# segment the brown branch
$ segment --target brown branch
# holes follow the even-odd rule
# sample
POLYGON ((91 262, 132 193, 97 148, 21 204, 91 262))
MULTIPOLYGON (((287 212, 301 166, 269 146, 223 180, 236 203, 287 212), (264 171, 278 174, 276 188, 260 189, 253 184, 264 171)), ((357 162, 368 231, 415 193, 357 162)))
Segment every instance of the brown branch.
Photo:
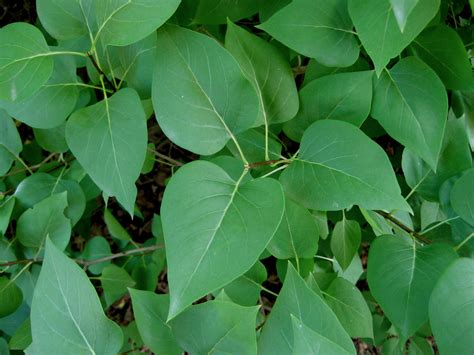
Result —
POLYGON ((105 80, 115 93, 117 91, 115 85, 109 80, 107 76, 99 66, 94 58, 92 53, 91 52, 87 52, 87 55, 94 67, 100 75, 102 75, 105 80))
POLYGON ((393 216, 391 214, 381 210, 374 210, 374 212, 378 214, 394 224, 400 228, 420 241, 426 244, 431 244, 431 241, 423 237, 418 233, 393 216))
POLYGON ((289 163, 292 161, 288 159, 278 159, 276 160, 272 160, 257 162, 247 164, 247 166, 245 166, 249 169, 252 169, 264 166, 267 166, 275 164, 289 163))
MULTIPOLYGON (((104 262, 113 260, 119 258, 133 255, 138 254, 142 255, 150 253, 156 250, 164 248, 164 245, 160 244, 155 245, 133 249, 122 252, 116 253, 111 255, 96 259, 89 260, 79 259, 72 259, 78 264, 84 266, 85 269, 92 265, 104 262)), ((19 264, 36 263, 42 263, 45 259, 23 259, 0 264, 0 267, 6 267, 15 265, 19 264)))

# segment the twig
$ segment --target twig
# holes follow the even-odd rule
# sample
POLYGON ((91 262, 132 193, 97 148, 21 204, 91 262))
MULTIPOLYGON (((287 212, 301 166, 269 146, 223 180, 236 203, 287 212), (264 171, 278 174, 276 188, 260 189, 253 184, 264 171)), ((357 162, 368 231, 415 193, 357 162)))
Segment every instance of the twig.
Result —
POLYGON ((380 215, 394 224, 409 234, 413 236, 413 237, 426 244, 431 244, 431 241, 423 237, 418 233, 393 216, 391 214, 381 210, 374 210, 374 212, 380 215))
POLYGON ((93 65, 99 74, 102 75, 106 82, 107 82, 114 92, 116 92, 116 88, 112 82, 111 82, 103 71, 99 66, 93 56, 91 52, 87 52, 87 55, 93 65))
POLYGON ((164 160, 166 160, 171 163, 175 166, 182 166, 185 164, 183 163, 178 161, 168 156, 157 151, 152 149, 148 149, 148 151, 154 154, 155 156, 164 160))
POLYGON ((247 164, 246 168, 251 169, 257 168, 259 167, 272 165, 277 164, 287 164, 292 162, 292 160, 290 159, 277 159, 275 160, 269 160, 258 162, 251 163, 247 164))
MULTIPOLYGON (((141 255, 150 253, 156 250, 164 248, 164 245, 160 244, 156 244, 151 246, 138 248, 129 250, 122 252, 116 253, 111 255, 96 259, 89 260, 79 259, 72 259, 78 264, 84 266, 85 270, 89 266, 107 261, 110 261, 118 258, 135 255, 136 254, 141 254, 141 255)), ((23 259, 0 264, 1 268, 19 264, 36 263, 42 263, 45 259, 23 259)))

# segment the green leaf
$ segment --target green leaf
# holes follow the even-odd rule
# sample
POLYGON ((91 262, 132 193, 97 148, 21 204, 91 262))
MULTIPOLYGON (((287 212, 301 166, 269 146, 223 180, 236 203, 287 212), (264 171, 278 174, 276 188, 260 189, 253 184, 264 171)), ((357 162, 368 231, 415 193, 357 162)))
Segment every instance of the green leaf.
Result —
POLYGON ((439 277, 449 265, 457 256, 453 249, 446 245, 437 243, 427 246, 418 246, 414 240, 407 237, 385 235, 375 239, 370 248, 367 277, 371 293, 380 305, 385 314, 396 327, 402 338, 406 339, 417 331, 428 319, 428 300, 439 277))
POLYGON ((343 278, 337 277, 323 293, 323 294, 326 301, 338 318, 344 328, 352 338, 374 338, 373 331, 372 316, 367 303, 358 288, 343 278))
MULTIPOLYGON (((265 267, 261 262, 257 262, 250 270, 240 277, 231 282, 222 289, 229 298, 232 301, 243 306, 252 306, 256 304, 259 298, 261 290, 261 285, 267 278, 267 272, 265 267)), ((212 292, 216 295, 220 290, 212 292)))
POLYGON ((278 11, 280 10, 291 2, 293 0, 276 0, 272 1, 262 0, 258 0, 259 4, 259 18, 261 22, 265 22, 266 21, 278 11))
POLYGON ((100 41, 105 45, 126 46, 144 38, 166 22, 176 10, 181 0, 122 0, 118 1, 110 0, 97 1, 89 0, 74 1, 62 0, 38 0, 38 14, 43 25, 50 34, 57 39, 64 40, 77 38, 89 34, 94 46, 100 41))
POLYGON ((426 26, 438 11, 440 4, 440 0, 419 0, 408 17, 403 32, 401 32, 391 4, 395 0, 349 0, 349 12, 363 46, 375 64, 376 74, 380 75, 382 71, 388 63, 390 59, 400 54, 402 50, 410 44, 426 26))
POLYGON ((322 120, 314 123, 307 129, 302 138, 299 156, 280 176, 280 180, 288 196, 308 208, 328 211, 344 209, 356 204, 368 209, 395 209, 410 210, 410 208, 401 196, 399 187, 388 158, 382 149, 361 132, 358 128, 348 123, 334 120, 322 120))
POLYGON ((390 135, 418 155, 429 164, 432 169, 436 170, 443 139, 448 109, 448 100, 444 86, 437 76, 426 64, 413 57, 401 59, 392 69, 383 71, 374 88, 374 100, 372 110, 372 114, 390 135))
POLYGON ((436 174, 431 170, 426 163, 408 149, 404 150, 402 158, 402 167, 407 184, 412 188, 416 187, 416 191, 424 198, 430 200, 438 201, 440 187, 447 179, 472 167, 472 158, 469 146, 469 142, 463 122, 460 120, 453 120, 447 122, 436 174))
POLYGON ((2 301, 0 304, 0 318, 5 317, 15 312, 23 302, 23 295, 21 290, 15 283, 13 279, 13 281, 4 276, 0 277, 0 278, 0 298, 2 301))
POLYGON ((304 55, 315 59, 326 66, 337 67, 344 67, 349 66, 355 62, 359 55, 359 48, 352 29, 353 25, 347 9, 347 0, 326 1, 322 0, 294 0, 275 14, 267 21, 257 27, 267 32, 277 40, 294 50, 304 55))
POLYGON ((89 39, 87 35, 89 32, 89 28, 93 26, 93 0, 82 0, 78 1, 62 0, 37 0, 36 4, 38 16, 41 23, 51 36, 59 40, 67 40, 82 37, 89 39))
POLYGON ((401 32, 403 33, 407 22, 410 15, 416 6, 419 0, 390 0, 391 8, 401 32))
POLYGON ((30 345, 32 341, 31 328, 31 323, 28 317, 17 329, 11 339, 10 338, 9 345, 11 350, 24 350, 30 345))
POLYGON ((125 241, 129 241, 132 239, 129 233, 112 214, 106 207, 104 210, 104 221, 111 236, 116 239, 125 241))
POLYGON ((4 110, 0 109, 0 176, 6 174, 9 170, 12 164, 19 155, 22 150, 22 142, 14 122, 7 114, 4 110))
POLYGON ((131 289, 129 290, 132 300, 134 314, 140 334, 145 344, 156 354, 163 354, 178 355, 182 353, 173 336, 170 327, 166 322, 169 305, 169 295, 158 295, 149 291, 142 291, 131 289))
POLYGON ((344 270, 348 268, 359 248, 361 240, 361 230, 358 222, 350 220, 348 220, 344 217, 342 221, 337 222, 334 228, 331 238, 331 250, 342 269, 344 270))
POLYGON ((163 27, 158 33, 158 44, 159 50, 153 82, 152 98, 157 120, 166 135, 176 144, 197 154, 212 155, 222 149, 231 138, 237 134, 255 126, 259 106, 258 97, 252 85, 245 77, 234 58, 214 40, 202 34, 171 25, 163 27))
POLYGON ((107 47, 108 57, 111 60, 117 62, 109 70, 113 76, 127 82, 128 87, 133 87, 139 94, 141 98, 150 98, 151 94, 152 82, 155 60, 157 53, 157 39, 156 32, 141 40, 128 46, 115 47, 111 46, 107 47))
POLYGON ((64 212, 67 205, 67 192, 62 192, 51 196, 34 205, 32 209, 29 209, 20 216, 17 225, 16 235, 21 244, 27 247, 39 248, 43 247, 47 237, 55 244, 58 249, 64 250, 69 242, 71 234, 71 223, 69 219, 65 217, 64 212))
POLYGON ((135 0, 119 1, 108 0, 104 1, 94 1, 95 8, 94 9, 98 29, 94 39, 100 38, 105 45, 125 46, 138 41, 149 35, 168 20, 176 10, 180 3, 180 0, 135 0))
MULTIPOLYGON (((7 240, 5 237, 4 238, 0 232, 0 263, 6 263, 12 261, 16 261, 17 259, 13 248, 12 247, 12 241, 7 240)), ((12 266, 3 268, 0 268, 1 273, 2 272, 12 272, 19 267, 14 265, 12 266)), ((0 213, 2 212, 0 209, 0 213)))
MULTIPOLYGON (((96 236, 87 241, 87 243, 81 255, 81 259, 86 260, 93 260, 105 257, 112 255, 111 249, 109 243, 105 238, 100 236, 96 236)), ((94 264, 88 266, 87 270, 93 274, 97 275, 102 273, 103 269, 108 265, 109 265, 111 261, 105 261, 103 262, 94 264)))
POLYGON ((300 322, 317 334, 319 340, 317 344, 325 344, 329 343, 340 350, 350 354, 355 354, 354 346, 349 336, 342 327, 337 318, 323 299, 308 287, 305 282, 298 274, 291 264, 289 265, 286 277, 282 289, 272 310, 262 330, 258 343, 259 354, 289 354, 293 351, 295 345, 293 339, 296 334, 293 330, 292 317, 296 318, 300 322))
POLYGON ((319 233, 319 229, 313 217, 309 211, 286 197, 285 202, 285 210, 282 221, 276 233, 267 248, 273 256, 279 259, 304 258, 312 258, 316 254, 318 247, 319 233))
POLYGON ((219 167, 206 161, 196 161, 182 167, 170 180, 165 191, 161 208, 168 266, 168 277, 171 301, 168 319, 172 319, 194 301, 216 289, 224 286, 250 269, 259 258, 276 231, 284 212, 284 197, 280 184, 274 179, 260 179, 243 182, 246 170, 236 182, 219 167))
POLYGON ((296 117, 284 125, 284 131, 290 138, 296 141, 300 141, 305 130, 314 122, 318 120, 329 119, 339 120, 348 122, 360 127, 368 116, 371 108, 372 94, 372 71, 363 71, 359 72, 339 73, 325 76, 315 80, 304 86, 304 88, 299 92, 301 104, 300 109, 296 117))
POLYGON ((31 326, 33 342, 27 354, 73 353, 78 354, 115 354, 119 351, 122 344, 122 333, 119 327, 105 316, 95 290, 84 271, 55 247, 49 238, 46 242, 46 254, 33 298, 31 314, 31 326))
POLYGON ((452 207, 457 214, 467 222, 473 226, 474 226, 474 169, 470 169, 463 174, 455 183, 451 191, 450 199, 452 207))
POLYGON ((16 197, 12 196, 2 201, 0 201, 0 235, 5 234, 10 223, 10 219, 13 211, 13 207, 15 207, 15 198, 16 197))
POLYGON ((408 355, 434 355, 433 349, 431 344, 427 339, 420 337, 416 337, 411 338, 409 345, 408 351, 408 355))
MULTIPOLYGON (((265 153, 265 135, 262 130, 255 129, 251 129, 244 132, 237 134, 236 138, 240 145, 245 157, 251 162, 258 162, 266 160, 265 153)), ((269 159, 279 160, 281 156, 282 147, 280 143, 270 136, 268 139, 268 145, 269 159)), ((233 141, 228 141, 227 147, 234 156, 240 158, 240 154, 237 147, 233 141)), ((238 166, 242 167, 241 161, 237 160, 238 166)), ((240 171, 238 176, 240 176, 240 171)))
POLYGON ((43 86, 31 96, 24 100, 16 100, 15 102, 1 101, 0 106, 4 108, 10 115, 34 128, 48 129, 56 127, 62 124, 75 108, 79 94, 78 87, 74 85, 78 83, 74 58, 62 56, 54 58, 54 69, 50 78, 44 86, 43 86))
POLYGON ((200 0, 198 3, 195 15, 193 21, 196 24, 225 24, 228 17, 231 21, 235 21, 249 17, 258 12, 258 2, 254 0, 200 0))
POLYGON ((434 288, 429 301, 429 315, 431 327, 441 354, 470 354, 474 346, 474 338, 471 336, 474 332, 474 311, 472 305, 474 302, 474 279, 472 276, 474 273, 474 260, 463 258, 454 262, 443 274, 439 279, 434 288))
POLYGON ((3 55, 0 59, 0 100, 15 101, 19 101, 29 97, 39 90, 41 86, 47 82, 53 70, 53 60, 50 56, 50 51, 45 39, 39 29, 32 25, 21 22, 16 22, 0 28, 0 51, 3 55))
POLYGON ((56 177, 43 173, 35 173, 22 181, 18 186, 15 192, 16 203, 14 211, 14 216, 32 207, 50 196, 67 191, 67 206, 65 214, 71 221, 72 225, 76 224, 82 216, 86 207, 85 197, 81 187, 76 181, 64 179, 60 177, 56 177))
POLYGON ((124 269, 114 264, 110 264, 104 268, 102 274, 100 278, 107 306, 110 306, 113 302, 117 300, 124 295, 129 287, 133 287, 135 285, 135 281, 131 277, 124 269))
POLYGON ((259 97, 260 107, 260 112, 258 117, 258 121, 267 125, 288 121, 296 115, 299 105, 298 95, 292 71, 288 61, 276 47, 257 36, 251 34, 242 28, 228 21, 225 43, 225 46, 238 62, 245 74, 253 84, 259 97))
POLYGON ((411 47, 415 54, 426 63, 432 67, 448 89, 466 89, 472 84, 472 79, 471 66, 468 55, 463 42, 459 35, 452 28, 442 25, 428 28, 419 35, 413 42, 411 47))
POLYGON ((138 94, 133 89, 125 88, 116 93, 110 98, 106 98, 98 103, 76 111, 70 118, 66 126, 66 139, 72 152, 95 183, 109 196, 114 196, 132 216, 137 192, 135 182, 139 175, 146 155, 147 143, 147 132, 145 115, 138 94))
POLYGON ((294 344, 292 354, 297 355, 301 354, 310 355, 326 354, 329 355, 344 355, 355 353, 340 346, 335 342, 328 339, 314 331, 293 315, 291 317, 293 328, 293 340, 294 344))
POLYGON ((65 137, 65 130, 66 124, 64 123, 52 129, 33 129, 36 141, 40 147, 47 151, 54 153, 66 153, 69 149, 65 137))
POLYGON ((190 308, 171 322, 173 333, 178 342, 185 351, 194 354, 257 354, 256 334, 255 329, 256 317, 259 307, 244 307, 228 302, 214 300, 214 301, 196 305, 190 308))
POLYGON ((345 279, 354 285, 356 285, 357 282, 361 277, 364 271, 360 257, 358 253, 356 253, 350 264, 344 271, 335 259, 333 263, 333 268, 336 273, 340 277, 345 279))

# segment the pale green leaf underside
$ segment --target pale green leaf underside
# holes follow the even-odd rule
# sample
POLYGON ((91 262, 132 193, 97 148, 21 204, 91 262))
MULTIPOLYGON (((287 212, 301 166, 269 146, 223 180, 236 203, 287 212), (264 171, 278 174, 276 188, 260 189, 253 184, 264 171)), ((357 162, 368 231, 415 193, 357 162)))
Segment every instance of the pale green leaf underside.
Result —
POLYGON ((202 34, 174 26, 168 25, 158 31, 158 53, 152 91, 153 104, 157 120, 167 137, 180 146, 197 154, 210 155, 220 151, 233 136, 255 126, 259 105, 258 97, 252 85, 245 77, 234 58, 214 40, 202 34))
POLYGON ((282 173, 280 180, 287 194, 292 198, 308 208, 323 211, 340 210, 355 204, 368 209, 391 209, 411 210, 409 206, 400 195, 400 189, 391 165, 384 151, 360 131, 357 127, 345 122, 333 120, 322 120, 314 123, 307 129, 302 139, 298 158, 282 173))
POLYGON ((386 235, 378 237, 371 245, 368 264, 368 281, 371 292, 389 319, 397 328, 401 336, 405 339, 415 333, 428 319, 428 305, 427 301, 439 277, 449 265, 457 256, 453 249, 443 244, 433 244, 429 246, 421 247, 414 241, 406 237, 386 235))
POLYGON ((84 271, 72 261, 59 251, 50 240, 47 240, 45 260, 34 292, 31 315, 31 324, 33 341, 32 346, 27 353, 36 355, 63 354, 95 354, 114 355, 118 353, 122 345, 122 332, 119 327, 105 316, 97 294, 84 271))
POLYGON ((273 236, 283 215, 284 201, 282 189, 278 182, 272 179, 261 179, 244 182, 245 171, 238 181, 234 181, 220 167, 208 162, 196 161, 181 168, 169 182, 162 202, 162 217, 168 265, 168 276, 171 300, 168 319, 172 318, 197 299, 227 284, 247 271, 253 266, 273 236))
POLYGON ((66 137, 69 147, 82 166, 98 186, 109 196, 115 196, 125 209, 132 215, 137 191, 134 183, 139 176, 146 155, 147 143, 147 132, 145 115, 139 98, 135 90, 127 88, 119 91, 110 98, 105 99, 94 105, 76 111, 70 118, 66 127, 66 137))
POLYGON ((403 33, 407 22, 408 18, 414 9, 418 2, 418 0, 390 0, 391 7, 394 15, 396 19, 401 32, 403 33))

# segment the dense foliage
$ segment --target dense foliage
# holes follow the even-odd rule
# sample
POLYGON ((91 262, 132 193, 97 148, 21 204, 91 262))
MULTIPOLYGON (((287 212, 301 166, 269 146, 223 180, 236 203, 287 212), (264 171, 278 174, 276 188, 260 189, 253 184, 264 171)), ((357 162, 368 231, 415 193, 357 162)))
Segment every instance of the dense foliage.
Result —
POLYGON ((9 23, 0 29, 0 354, 115 354, 119 353, 192 354, 346 354, 365 353, 402 354, 472 354, 474 350, 474 103, 472 2, 446 0, 36 0, 37 23, 9 23))

